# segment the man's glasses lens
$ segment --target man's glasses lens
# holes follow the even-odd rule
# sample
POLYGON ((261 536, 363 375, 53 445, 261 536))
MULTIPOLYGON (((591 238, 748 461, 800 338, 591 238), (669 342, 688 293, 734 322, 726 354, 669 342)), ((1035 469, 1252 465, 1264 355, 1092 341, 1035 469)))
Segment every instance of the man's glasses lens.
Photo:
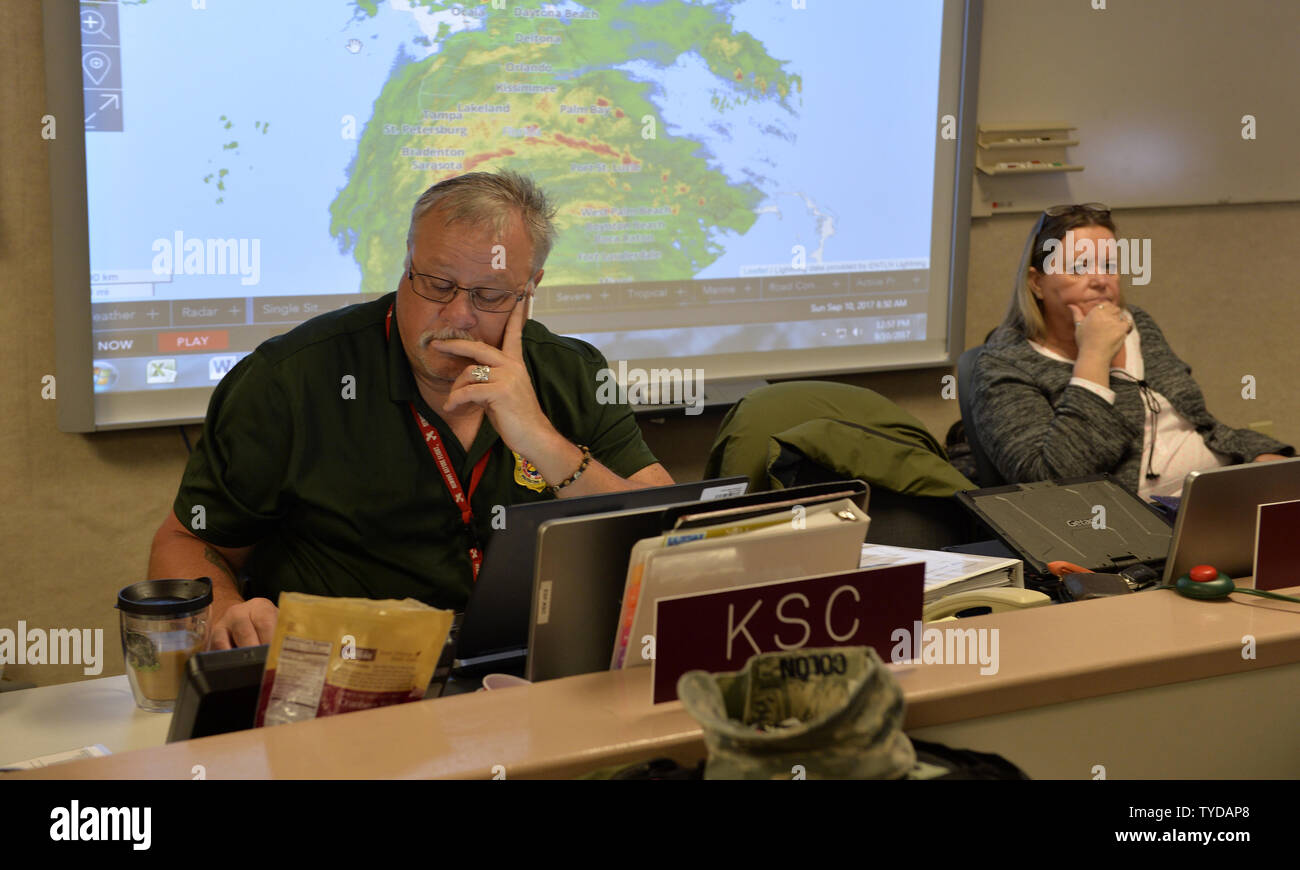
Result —
POLYGON ((473 301, 480 309, 489 312, 497 312, 508 309, 514 301, 516 295, 507 291, 487 289, 473 291, 473 301))
MULTIPOLYGON (((457 285, 449 281, 411 272, 410 276, 417 294, 435 302, 444 303, 452 301, 457 290, 457 285)), ((470 294, 474 307, 484 312, 495 313, 509 310, 515 302, 516 294, 506 290, 485 288, 464 290, 470 294)))

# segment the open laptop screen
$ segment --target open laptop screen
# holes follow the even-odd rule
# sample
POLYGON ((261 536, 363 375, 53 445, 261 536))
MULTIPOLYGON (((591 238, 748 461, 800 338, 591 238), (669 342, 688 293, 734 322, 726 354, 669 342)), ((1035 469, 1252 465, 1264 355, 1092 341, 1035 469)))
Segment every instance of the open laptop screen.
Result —
POLYGON ((865 511, 870 487, 863 481, 850 480, 762 492, 701 504, 624 511, 588 517, 550 520, 539 531, 536 571, 530 575, 532 586, 531 606, 527 614, 528 654, 525 676, 535 681, 598 671, 608 668, 624 592, 630 554, 637 541, 659 535, 690 516, 720 512, 734 520, 737 516, 769 513, 793 502, 808 506, 847 497, 865 511), (539 599, 547 594, 546 621, 540 618, 539 599))
POLYGON ((487 545, 482 571, 471 594, 456 643, 456 666, 461 669, 511 659, 521 660, 528 641, 528 624, 538 527, 551 520, 635 509, 706 501, 743 494, 747 487, 747 477, 725 478, 506 507, 505 527, 497 531, 487 545))
POLYGON ((1287 460, 1245 464, 1192 472, 1186 478, 1173 534, 1173 542, 1165 567, 1164 583, 1171 583, 1198 564, 1209 564, 1231 577, 1240 579, 1253 571, 1256 526, 1258 505, 1300 499, 1300 457, 1287 460))

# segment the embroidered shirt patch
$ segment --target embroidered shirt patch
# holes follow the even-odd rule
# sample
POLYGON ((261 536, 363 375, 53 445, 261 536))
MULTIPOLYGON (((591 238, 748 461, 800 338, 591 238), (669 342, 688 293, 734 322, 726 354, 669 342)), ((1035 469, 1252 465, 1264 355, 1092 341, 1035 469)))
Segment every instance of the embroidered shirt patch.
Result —
POLYGON ((546 488, 547 484, 536 467, 518 454, 512 451, 516 461, 514 471, 514 479, 517 484, 532 490, 540 492, 546 488))

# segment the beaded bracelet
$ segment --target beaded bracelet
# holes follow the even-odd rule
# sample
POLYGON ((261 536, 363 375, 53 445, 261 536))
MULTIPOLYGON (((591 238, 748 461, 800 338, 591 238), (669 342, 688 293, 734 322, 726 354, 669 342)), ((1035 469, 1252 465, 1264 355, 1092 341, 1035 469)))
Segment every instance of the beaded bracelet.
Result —
POLYGON ((588 447, 581 445, 576 445, 583 451, 583 457, 581 462, 576 471, 562 482, 551 486, 553 492, 558 494, 560 490, 576 481, 588 467, 592 459, 591 453, 588 447))

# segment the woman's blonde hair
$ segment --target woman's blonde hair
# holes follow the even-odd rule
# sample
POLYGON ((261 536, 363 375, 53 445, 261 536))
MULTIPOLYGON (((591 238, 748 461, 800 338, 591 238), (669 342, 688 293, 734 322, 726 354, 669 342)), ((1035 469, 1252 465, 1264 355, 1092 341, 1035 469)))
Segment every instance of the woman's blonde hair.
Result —
POLYGON ((1054 239, 1062 242, 1067 232, 1081 227, 1098 226, 1106 228, 1114 235, 1117 231, 1108 211, 1102 212, 1077 206, 1053 217, 1043 212, 1028 236, 1020 260, 1010 304, 1002 324, 1030 339, 1042 338, 1046 330, 1042 312, 1043 302, 1035 296, 1029 283, 1031 267, 1043 275, 1045 261, 1050 252, 1047 248, 1047 241, 1054 239))

